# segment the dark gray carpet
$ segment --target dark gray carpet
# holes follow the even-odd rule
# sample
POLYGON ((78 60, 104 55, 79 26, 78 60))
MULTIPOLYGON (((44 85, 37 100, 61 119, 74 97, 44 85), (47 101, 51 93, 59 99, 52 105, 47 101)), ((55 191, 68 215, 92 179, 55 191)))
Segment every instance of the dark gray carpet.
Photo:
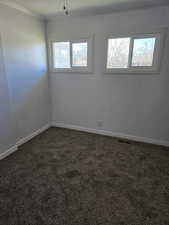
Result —
POLYGON ((24 145, 15 153, 0 162, 0 225, 169 225, 169 148, 161 147, 133 142, 120 141, 114 138, 81 132, 66 129, 52 128, 45 132, 24 145))

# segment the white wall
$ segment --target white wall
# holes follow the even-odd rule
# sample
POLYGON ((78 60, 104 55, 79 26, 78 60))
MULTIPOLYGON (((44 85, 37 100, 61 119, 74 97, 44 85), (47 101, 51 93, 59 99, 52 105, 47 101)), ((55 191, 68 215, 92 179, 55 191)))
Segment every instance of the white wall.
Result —
POLYGON ((12 128, 12 124, 10 112, 9 96, 8 89, 8 85, 6 77, 4 72, 3 55, 3 51, 2 46, 0 41, 0 153, 4 151, 8 145, 9 140, 11 140, 11 142, 15 141, 10 139, 12 138, 12 131, 11 133, 12 128))
POLYGON ((149 31, 163 27, 168 27, 169 23, 169 7, 158 8, 136 11, 132 11, 103 15, 83 17, 76 17, 52 18, 47 25, 47 31, 48 39, 52 39, 56 38, 62 40, 73 38, 81 38, 95 34, 94 53, 94 74, 62 74, 50 73, 50 79, 52 102, 52 117, 53 123, 63 123, 66 125, 73 125, 96 129, 101 129, 115 133, 123 133, 123 134, 163 141, 169 143, 169 51, 169 35, 167 37, 161 71, 161 74, 143 75, 109 75, 103 74, 104 39, 107 34, 112 32, 116 34, 130 32, 139 32, 145 29, 149 31), (103 127, 98 127, 98 121, 103 121, 103 127))
MULTIPOLYGON (((5 70, 0 72, 0 153, 4 152, 12 146, 16 144, 20 139, 25 137, 49 123, 49 114, 48 83, 46 57, 44 23, 38 19, 32 16, 24 14, 14 9, 9 8, 0 4, 0 34, 2 41, 4 59, 4 64, 5 70)), ((1 64, 3 63, 1 59, 1 64)))

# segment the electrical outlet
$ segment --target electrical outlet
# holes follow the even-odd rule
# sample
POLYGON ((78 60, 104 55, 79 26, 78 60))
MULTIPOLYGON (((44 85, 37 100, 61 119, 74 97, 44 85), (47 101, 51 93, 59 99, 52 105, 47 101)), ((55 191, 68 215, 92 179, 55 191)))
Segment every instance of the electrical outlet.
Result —
POLYGON ((97 125, 99 128, 103 127, 103 121, 99 121, 98 120, 97 125))

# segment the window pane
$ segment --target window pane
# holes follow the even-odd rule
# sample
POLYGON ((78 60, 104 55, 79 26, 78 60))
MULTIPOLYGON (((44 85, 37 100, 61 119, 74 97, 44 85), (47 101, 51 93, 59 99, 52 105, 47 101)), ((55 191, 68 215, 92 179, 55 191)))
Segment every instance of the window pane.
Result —
POLYGON ((88 45, 87 42, 82 42, 84 43, 73 43, 72 46, 72 66, 77 67, 87 67, 87 49, 88 45))
POLYGON ((135 39, 134 42, 133 51, 132 62, 132 66, 136 66, 134 67, 141 66, 146 66, 144 67, 152 66, 153 64, 153 59, 155 44, 156 38, 152 37, 154 38, 149 38, 135 39))
POLYGON ((70 68, 70 43, 68 42, 57 42, 53 43, 53 56, 54 64, 54 68, 70 68))
POLYGON ((128 66, 129 48, 130 42, 130 38, 117 38, 113 39, 108 39, 108 55, 107 64, 107 68, 111 69, 112 68, 127 68, 128 66))

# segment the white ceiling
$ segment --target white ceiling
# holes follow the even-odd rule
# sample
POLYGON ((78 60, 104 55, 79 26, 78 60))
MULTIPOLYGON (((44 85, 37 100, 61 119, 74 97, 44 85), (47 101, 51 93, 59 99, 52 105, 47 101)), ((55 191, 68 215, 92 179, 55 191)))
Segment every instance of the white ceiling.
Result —
MULTIPOLYGON (((112 11, 132 9, 150 7, 154 7, 166 4, 169 4, 169 0, 68 0, 69 8, 71 14, 79 14, 77 13, 89 15, 90 14, 100 14, 112 12, 112 11)), ((29 10, 34 12, 42 16, 58 15, 62 13, 63 13, 63 4, 64 0, 0 0, 0 2, 8 3, 9 6, 10 2, 13 5, 18 5, 18 7, 24 7, 29 10)))

